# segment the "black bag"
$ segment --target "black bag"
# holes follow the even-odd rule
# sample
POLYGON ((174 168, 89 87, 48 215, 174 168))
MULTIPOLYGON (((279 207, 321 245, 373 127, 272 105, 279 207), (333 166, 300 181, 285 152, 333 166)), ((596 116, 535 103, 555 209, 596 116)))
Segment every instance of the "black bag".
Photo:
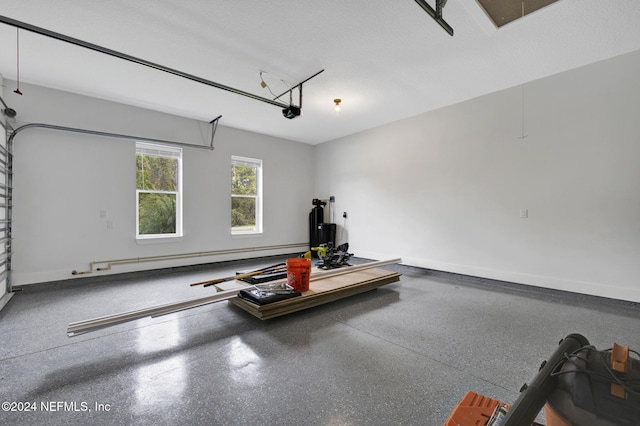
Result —
POLYGON ((257 285, 247 289, 243 289, 238 293, 238 297, 258 305, 263 305, 299 296, 302 294, 286 284, 276 285, 265 284, 263 285, 257 285))

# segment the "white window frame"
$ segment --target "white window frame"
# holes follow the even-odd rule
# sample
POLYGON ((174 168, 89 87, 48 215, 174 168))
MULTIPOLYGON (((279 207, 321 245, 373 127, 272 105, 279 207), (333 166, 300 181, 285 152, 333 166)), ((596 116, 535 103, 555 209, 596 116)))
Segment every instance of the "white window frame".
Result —
POLYGON ((263 232, 263 161, 259 159, 232 155, 231 160, 232 168, 235 164, 256 167, 257 169, 256 182, 256 196, 246 195, 235 195, 231 192, 231 200, 235 197, 250 198, 256 198, 256 226, 251 229, 238 229, 231 226, 231 232, 232 236, 252 236, 261 235, 263 232))
POLYGON ((174 158, 178 159, 178 167, 177 186, 176 191, 148 190, 141 190, 136 187, 136 239, 139 241, 149 240, 170 239, 179 238, 183 236, 183 223, 182 219, 183 215, 182 189, 183 173, 183 152, 182 148, 166 145, 143 142, 136 142, 136 154, 145 154, 151 156, 156 156, 174 158), (141 193, 149 193, 174 194, 176 198, 176 233, 151 234, 140 234, 139 221, 139 201, 141 193))

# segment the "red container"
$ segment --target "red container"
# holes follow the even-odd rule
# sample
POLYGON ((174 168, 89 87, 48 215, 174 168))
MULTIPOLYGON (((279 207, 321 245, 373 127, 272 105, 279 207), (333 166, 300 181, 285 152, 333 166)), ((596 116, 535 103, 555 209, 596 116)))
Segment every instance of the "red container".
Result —
POLYGON ((287 284, 299 292, 305 292, 309 290, 309 285, 311 269, 311 260, 306 258, 292 258, 286 260, 287 272, 287 284))
POLYGON ((443 426, 473 426, 486 425, 498 405, 502 405, 508 408, 509 406, 501 402, 471 391, 468 391, 455 408, 443 426))

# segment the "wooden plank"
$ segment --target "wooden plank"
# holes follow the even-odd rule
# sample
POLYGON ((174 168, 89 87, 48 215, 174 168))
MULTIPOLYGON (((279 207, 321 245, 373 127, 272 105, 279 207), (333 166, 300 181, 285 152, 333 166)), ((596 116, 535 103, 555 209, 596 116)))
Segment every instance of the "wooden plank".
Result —
POLYGON ((399 281, 400 274, 382 269, 374 268, 328 278, 311 283, 309 291, 305 292, 302 296, 260 306, 237 297, 229 299, 230 303, 263 320, 269 319, 310 308, 365 292, 387 284, 399 281))

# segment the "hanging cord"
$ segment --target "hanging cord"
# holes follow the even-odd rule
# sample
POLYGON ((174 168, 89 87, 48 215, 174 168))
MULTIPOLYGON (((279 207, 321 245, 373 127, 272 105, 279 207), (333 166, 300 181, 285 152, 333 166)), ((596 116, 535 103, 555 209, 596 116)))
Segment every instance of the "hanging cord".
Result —
MULTIPOLYGON (((551 376, 558 376, 573 373, 581 373, 585 374, 591 378, 615 383, 622 387, 628 393, 640 396, 640 392, 633 388, 630 383, 639 382, 640 379, 619 377, 612 371, 602 353, 594 348, 587 346, 577 350, 570 354, 564 354, 564 359, 558 363, 551 376), (599 357, 606 372, 600 372, 586 369, 590 360, 580 355, 582 351, 596 352, 599 357), (569 362, 574 366, 575 370, 568 370, 560 371, 560 368, 564 362, 569 362), (584 366, 577 364, 576 360, 582 361, 584 366)), ((638 356, 640 355, 637 351, 628 350, 638 356)), ((611 351, 610 347, 603 352, 611 351)))
POLYGON ((524 139, 529 136, 525 134, 525 91, 524 82, 521 87, 521 116, 522 114, 521 121, 521 135, 520 139, 524 139))
MULTIPOLYGON (((261 81, 261 86, 264 88, 268 89, 272 96, 274 96, 274 99, 277 99, 278 97, 272 90, 271 88, 265 80, 264 81, 263 74, 268 73, 265 71, 260 70, 259 72, 261 81)), ((282 83, 285 84, 284 80, 281 80, 282 83)))
MULTIPOLYGON (((525 91, 524 82, 521 86, 521 116, 522 114, 521 121, 521 135, 518 139, 525 139, 528 135, 525 134, 525 91)), ((524 17, 525 13, 525 8, 524 1, 522 1, 521 8, 522 18, 524 17)))
POLYGON ((20 67, 19 63, 20 59, 19 48, 19 28, 16 28, 16 46, 17 62, 16 60, 17 68, 17 87, 15 91, 13 92, 19 95, 22 95, 22 92, 20 90, 20 67))

